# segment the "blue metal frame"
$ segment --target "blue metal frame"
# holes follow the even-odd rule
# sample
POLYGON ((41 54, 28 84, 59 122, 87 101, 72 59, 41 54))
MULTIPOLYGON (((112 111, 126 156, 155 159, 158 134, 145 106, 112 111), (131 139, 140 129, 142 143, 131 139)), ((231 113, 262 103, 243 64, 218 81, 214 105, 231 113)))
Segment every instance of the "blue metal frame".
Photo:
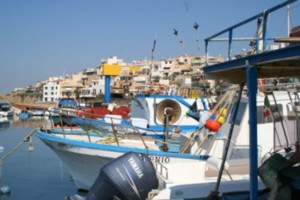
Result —
MULTIPOLYGON (((266 42, 267 38, 266 37, 267 23, 268 15, 273 12, 287 5, 297 1, 298 0, 288 0, 278 5, 266 10, 265 11, 258 14, 239 23, 230 27, 211 36, 205 39, 205 50, 206 58, 207 58, 208 54, 208 42, 213 40, 213 38, 215 38, 227 32, 229 32, 229 36, 228 43, 229 41, 228 48, 228 60, 231 60, 231 56, 232 40, 232 35, 233 30, 248 23, 261 17, 263 17, 263 33, 262 37, 263 43, 263 48, 265 51, 266 47, 266 42)), ((207 59, 206 60, 206 64, 208 64, 207 61, 208 63, 207 59)))
POLYGON ((250 144, 250 191, 251 191, 250 195, 250 199, 257 199, 258 193, 258 174, 257 169, 258 165, 257 138, 257 109, 256 104, 257 82, 257 70, 256 66, 251 66, 248 61, 246 61, 247 73, 247 84, 249 91, 249 100, 248 98, 249 106, 249 122, 250 144))
POLYGON ((299 57, 300 55, 300 45, 294 45, 283 48, 271 51, 264 52, 259 54, 255 54, 229 61, 222 63, 215 64, 210 66, 207 66, 203 68, 204 73, 211 73, 219 71, 227 70, 236 68, 245 67, 246 60, 248 60, 250 66, 251 65, 255 65, 259 63, 277 61, 275 60, 285 59, 288 57, 299 57))
MULTIPOLYGON (((296 57, 300 58, 300 45, 296 45, 277 50, 251 55, 234 60, 230 60, 226 62, 205 67, 203 72, 207 74, 211 73, 212 74, 229 70, 233 70, 239 68, 246 68, 246 77, 248 89, 249 100, 249 122, 250 144, 250 199, 253 200, 258 198, 258 173, 257 169, 258 165, 257 138, 257 112, 256 101, 258 69, 259 64, 264 63, 269 63, 277 61, 284 60, 292 59, 296 57)), ((206 39, 205 40, 205 45, 206 55, 208 55, 208 42, 214 38, 220 35, 229 31, 229 51, 231 51, 232 35, 232 30, 258 18, 263 16, 263 35, 261 39, 263 40, 263 50, 267 49, 266 48, 266 30, 267 24, 268 14, 281 8, 289 4, 298 1, 296 0, 290 0, 282 3, 257 15, 228 28, 206 39)), ((230 59, 230 52, 228 54, 230 59)), ((277 67, 276 65, 273 67, 277 67)))

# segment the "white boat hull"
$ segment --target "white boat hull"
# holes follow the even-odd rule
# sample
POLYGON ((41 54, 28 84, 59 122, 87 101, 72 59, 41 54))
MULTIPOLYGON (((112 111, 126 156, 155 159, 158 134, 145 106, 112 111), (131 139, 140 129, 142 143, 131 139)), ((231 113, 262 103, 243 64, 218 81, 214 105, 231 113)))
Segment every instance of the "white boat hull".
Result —
POLYGON ((166 183, 171 185, 176 182, 183 183, 194 183, 199 181, 199 179, 203 178, 205 169, 205 160, 207 156, 192 155, 186 154, 168 153, 162 152, 159 150, 151 150, 151 146, 149 149, 132 147, 122 147, 110 144, 99 144, 73 140, 73 141, 65 139, 60 136, 58 137, 39 132, 37 135, 42 141, 48 145, 67 166, 78 189, 89 190, 98 176, 103 165, 127 152, 133 151, 146 154, 148 151, 148 155, 153 161, 157 161, 167 167, 169 171, 165 171, 158 166, 160 174, 164 177, 169 177, 166 183), (181 172, 180 176, 178 176, 178 169, 186 169, 181 172), (195 173, 194 168, 199 169, 195 173))

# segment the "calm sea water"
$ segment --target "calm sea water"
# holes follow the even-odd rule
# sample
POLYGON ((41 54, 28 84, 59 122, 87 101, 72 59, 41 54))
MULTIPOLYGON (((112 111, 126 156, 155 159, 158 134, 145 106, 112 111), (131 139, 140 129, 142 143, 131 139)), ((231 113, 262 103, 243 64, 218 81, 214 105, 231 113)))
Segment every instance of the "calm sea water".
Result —
MULTIPOLYGON (((25 143, 14 153, 4 160, 2 167, 0 165, 0 186, 9 186, 11 190, 10 195, 1 195, 0 200, 56 200, 65 199, 66 196, 75 194, 77 191, 76 187, 65 165, 61 161, 45 144, 40 141, 37 137, 33 136, 32 141, 34 149, 33 153, 28 151, 29 143, 25 143)), ((0 158, 10 151, 26 137, 35 127, 39 127, 41 122, 40 120, 32 120, 28 122, 23 122, 11 120, 4 122, 0 118, 0 146, 4 147, 4 151, 0 154, 0 158)))

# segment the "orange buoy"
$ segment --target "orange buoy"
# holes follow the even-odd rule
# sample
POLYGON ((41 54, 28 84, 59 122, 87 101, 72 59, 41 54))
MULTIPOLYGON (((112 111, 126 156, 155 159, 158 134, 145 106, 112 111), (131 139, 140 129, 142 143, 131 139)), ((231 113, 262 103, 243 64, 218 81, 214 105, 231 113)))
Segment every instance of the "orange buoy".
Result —
POLYGON ((217 121, 209 119, 210 120, 207 120, 205 127, 211 131, 213 132, 217 132, 219 130, 220 126, 220 125, 217 121))
POLYGON ((83 111, 79 109, 78 111, 77 109, 76 116, 81 117, 83 113, 83 111))

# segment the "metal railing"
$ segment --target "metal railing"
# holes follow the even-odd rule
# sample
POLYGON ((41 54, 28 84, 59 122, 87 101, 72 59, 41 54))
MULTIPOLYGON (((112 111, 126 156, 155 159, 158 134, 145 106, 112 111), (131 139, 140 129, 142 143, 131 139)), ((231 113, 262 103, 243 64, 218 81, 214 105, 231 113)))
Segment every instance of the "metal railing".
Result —
POLYGON ((206 66, 209 65, 208 60, 208 46, 209 42, 216 41, 218 42, 223 41, 228 41, 228 60, 232 60, 232 42, 235 41, 256 41, 256 52, 259 52, 258 46, 258 44, 261 40, 262 44, 262 51, 266 51, 266 41, 269 40, 274 40, 274 38, 267 38, 267 31, 266 33, 268 22, 268 18, 269 14, 281 8, 297 1, 298 0, 288 0, 278 5, 266 10, 265 11, 258 14, 243 21, 232 26, 213 35, 205 39, 205 58, 206 66), (262 19, 261 23, 261 34, 255 38, 233 38, 233 31, 236 29, 257 19, 262 19), (216 38, 219 36, 226 33, 228 33, 228 38, 216 38))

